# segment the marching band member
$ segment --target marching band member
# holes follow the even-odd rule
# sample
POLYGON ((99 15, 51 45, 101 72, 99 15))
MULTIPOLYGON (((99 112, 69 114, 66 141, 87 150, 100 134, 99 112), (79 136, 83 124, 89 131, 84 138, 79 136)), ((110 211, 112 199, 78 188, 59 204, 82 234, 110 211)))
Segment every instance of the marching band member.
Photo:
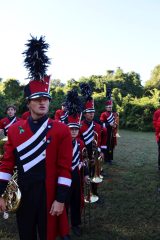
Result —
MULTIPOLYGON (((33 37, 26 46, 29 48, 23 53, 26 55, 25 62, 27 68, 32 69, 30 75, 31 81, 25 87, 25 94, 31 115, 28 119, 19 121, 9 128, 8 135, 8 141, 5 147, 6 150, 3 159, 3 163, 0 167, 0 195, 4 192, 8 181, 10 180, 15 164, 17 165, 18 173, 18 183, 22 195, 21 202, 16 214, 20 240, 55 240, 57 236, 61 234, 63 240, 69 240, 69 226, 67 216, 64 205, 71 183, 71 170, 72 148, 72 141, 70 132, 67 126, 63 124, 50 119, 47 115, 51 98, 49 93, 50 77, 44 74, 49 60, 44 54, 49 45, 45 43, 44 38, 41 36, 39 40, 33 37), (63 221, 64 229, 59 229, 63 221)), ((4 197, 0 197, 0 207, 0 211, 5 211, 6 207, 4 197)))
POLYGON ((117 144, 117 134, 116 136, 118 123, 117 121, 116 123, 117 113, 112 111, 113 103, 111 99, 110 93, 109 91, 108 98, 109 98, 106 102, 106 111, 101 113, 100 117, 100 121, 102 122, 103 127, 107 128, 107 134, 106 149, 104 152, 104 161, 110 164, 112 164, 113 158, 113 151, 115 147, 117 144))
POLYGON ((63 102, 61 106, 61 109, 58 109, 55 113, 54 119, 57 121, 59 121, 63 123, 65 123, 67 120, 68 114, 65 102, 63 102))
POLYGON ((77 236, 81 236, 81 231, 80 227, 81 223, 81 208, 83 204, 81 203, 82 199, 82 188, 81 184, 83 180, 87 183, 88 179, 88 172, 82 161, 82 149, 84 148, 84 144, 83 141, 78 138, 77 139, 78 135, 80 126, 80 122, 82 109, 82 105, 78 96, 77 90, 73 90, 68 92, 66 100, 66 104, 68 111, 68 113, 67 124, 70 130, 72 138, 73 153, 72 156, 72 182, 70 190, 69 199, 69 203, 71 222, 72 229, 73 233, 77 236), (80 174, 83 167, 83 170, 84 176, 80 174), (81 179, 81 177, 83 178, 85 179, 81 179))
POLYGON ((9 105, 8 107, 7 105, 6 111, 7 117, 4 118, 0 120, 0 132, 3 132, 4 130, 4 135, 7 136, 8 131, 9 127, 15 123, 16 122, 20 120, 20 119, 16 117, 16 107, 13 105, 9 105))
MULTIPOLYGON (((85 101, 83 113, 84 115, 84 119, 81 123, 81 125, 79 133, 80 138, 83 140, 88 152, 88 158, 90 159, 90 163, 89 174, 91 178, 93 178, 95 173, 95 165, 94 152, 98 152, 98 155, 101 155, 103 159, 103 154, 101 151, 101 128, 100 124, 96 123, 94 120, 95 109, 94 106, 94 101, 92 97, 92 92, 89 85, 84 83, 85 84, 81 84, 82 95, 85 96, 85 101)), ((97 183, 92 182, 91 184, 93 197, 96 201, 98 200, 97 185, 97 183)))
POLYGON ((158 170, 160 170, 160 108, 156 110, 153 115, 153 126, 155 131, 155 135, 158 148, 158 170))

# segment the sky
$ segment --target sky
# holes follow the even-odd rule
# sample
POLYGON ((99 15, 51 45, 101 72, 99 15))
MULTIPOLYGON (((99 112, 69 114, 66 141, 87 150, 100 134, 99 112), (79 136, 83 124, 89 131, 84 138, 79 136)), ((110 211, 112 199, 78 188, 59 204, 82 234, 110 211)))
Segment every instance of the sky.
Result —
POLYGON ((50 46, 47 54, 51 59, 51 64, 46 74, 51 74, 52 79, 61 79, 63 83, 72 78, 76 80, 83 76, 88 77, 92 75, 105 75, 107 70, 115 70, 119 67, 125 72, 129 72, 134 71, 140 75, 143 85, 150 78, 151 72, 160 62, 160 33, 159 29, 160 23, 160 0, 13 0, 6 0, 1 2, 0 11, 0 27, 1 31, 0 44, 0 78, 5 79, 14 78, 23 83, 27 81, 28 73, 24 66, 24 57, 22 53, 26 49, 25 45, 30 38, 30 34, 36 37, 45 36, 45 40, 50 46))

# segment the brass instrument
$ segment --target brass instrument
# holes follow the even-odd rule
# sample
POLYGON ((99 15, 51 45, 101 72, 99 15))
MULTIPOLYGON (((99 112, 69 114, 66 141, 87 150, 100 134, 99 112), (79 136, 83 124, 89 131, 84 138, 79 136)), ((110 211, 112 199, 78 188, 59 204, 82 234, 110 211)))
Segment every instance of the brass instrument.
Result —
MULTIPOLYGON (((97 146, 97 142, 94 138, 93 140, 92 145, 92 157, 94 166, 93 171, 94 171, 94 175, 92 177, 91 181, 94 183, 101 183, 103 181, 103 177, 100 175, 102 162, 103 160, 101 156, 99 156, 98 148, 97 146)), ((95 134, 98 140, 98 135, 95 131, 95 134)))
POLYGON ((17 182, 17 178, 18 174, 17 169, 15 169, 12 177, 10 181, 9 181, 5 191, 2 196, 4 198, 6 205, 6 211, 5 211, 3 216, 6 220, 7 219, 9 215, 8 216, 8 212, 15 212, 18 208, 20 204, 21 198, 21 193, 18 186, 17 182))
POLYGON ((0 158, 2 158, 4 153, 4 145, 7 141, 8 139, 7 135, 6 137, 3 129, 0 129, 0 158))
MULTIPOLYGON (((93 203, 98 201, 99 197, 95 195, 94 196, 91 190, 91 180, 89 176, 88 182, 88 184, 86 184, 86 196, 84 196, 84 199, 85 203, 93 203)), ((90 159, 88 157, 88 153, 86 147, 84 147, 82 151, 82 153, 83 163, 86 164, 86 165, 89 169, 89 174, 90 176, 90 170, 91 166, 90 159)))

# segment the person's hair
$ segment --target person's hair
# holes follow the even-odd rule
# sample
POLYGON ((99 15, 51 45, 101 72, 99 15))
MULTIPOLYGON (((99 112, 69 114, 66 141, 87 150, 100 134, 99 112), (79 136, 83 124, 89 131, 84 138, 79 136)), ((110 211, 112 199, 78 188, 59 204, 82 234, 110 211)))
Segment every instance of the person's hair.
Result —
POLYGON ((61 105, 62 106, 66 107, 66 103, 64 102, 62 102, 61 105))
POLYGON ((7 113, 8 109, 11 108, 13 108, 16 112, 16 106, 14 105, 8 105, 6 108, 5 113, 7 113))

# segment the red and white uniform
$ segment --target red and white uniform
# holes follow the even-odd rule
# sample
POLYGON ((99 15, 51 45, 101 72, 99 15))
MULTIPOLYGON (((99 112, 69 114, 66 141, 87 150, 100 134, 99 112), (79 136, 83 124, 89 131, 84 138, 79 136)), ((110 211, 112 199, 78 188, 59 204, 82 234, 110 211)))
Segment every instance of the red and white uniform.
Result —
POLYGON ((85 120, 84 119, 81 123, 81 125, 79 133, 80 138, 84 141, 85 146, 89 145, 93 140, 94 138, 97 142, 97 146, 100 153, 101 149, 101 128, 100 124, 96 123, 95 121, 89 122, 88 122, 85 120))
POLYGON ((3 164, 0 165, 0 196, 2 193, 3 185, 5 181, 10 181, 15 164, 17 165, 18 173, 18 182, 23 184, 32 181, 32 177, 35 178, 35 170, 39 164, 44 163, 45 165, 45 172, 44 177, 46 188, 46 195, 47 227, 47 233, 46 240, 55 240, 57 235, 59 235, 59 231, 62 236, 68 234, 68 222, 65 209, 59 217, 55 216, 51 216, 49 213, 51 206, 54 200, 61 202, 63 202, 59 194, 62 189, 69 188, 71 184, 71 172, 72 150, 72 141, 70 132, 67 126, 63 124, 53 120, 47 118, 40 128, 34 134, 32 131, 29 124, 29 120, 21 120, 16 123, 9 129, 8 134, 8 140, 5 146, 6 150, 3 159, 3 164), (59 229, 62 223, 63 229, 59 229))
POLYGON ((27 111, 23 113, 21 117, 21 119, 25 120, 29 118, 28 117, 32 116, 31 115, 30 111, 27 111))
POLYGON ((11 118, 7 117, 4 118, 0 120, 0 129, 4 129, 5 133, 5 135, 7 135, 9 127, 15 123, 16 122, 20 120, 20 118, 18 118, 15 116, 11 118))
POLYGON ((117 126, 116 128, 112 128, 111 125, 109 124, 113 124, 117 121, 115 121, 117 117, 117 113, 116 112, 112 112, 107 111, 103 112, 102 112, 100 116, 100 120, 103 124, 103 127, 108 129, 108 138, 110 138, 110 134, 111 128, 113 132, 112 137, 113 135, 113 148, 116 144, 117 146, 117 139, 116 135, 117 131, 117 126))
POLYGON ((155 130, 156 141, 158 142, 160 139, 160 109, 159 109, 155 111, 153 117, 153 126, 155 130))
POLYGON ((65 111, 61 109, 58 109, 55 114, 54 120, 55 119, 57 121, 63 122, 63 124, 68 117, 68 112, 65 111))

